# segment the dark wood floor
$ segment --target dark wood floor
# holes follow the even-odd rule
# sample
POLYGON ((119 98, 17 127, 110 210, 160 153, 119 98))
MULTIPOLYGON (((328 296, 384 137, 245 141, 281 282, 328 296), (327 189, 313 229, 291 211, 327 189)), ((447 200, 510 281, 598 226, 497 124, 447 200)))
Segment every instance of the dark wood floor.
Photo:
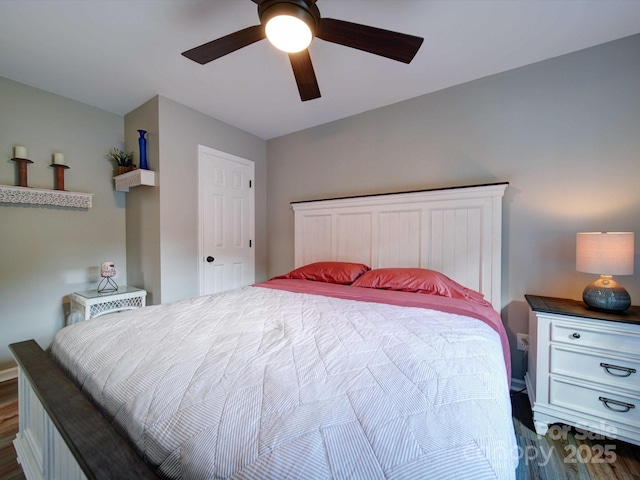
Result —
MULTIPOLYGON (((564 434, 565 430, 553 426, 544 438, 535 435, 528 397, 523 393, 512 394, 513 420, 518 443, 520 459, 516 480, 640 480, 640 447, 609 439, 587 438, 580 431, 570 430, 564 434)), ((17 379, 0 383, 0 480, 21 480, 25 478, 16 459, 15 452, 12 442, 18 429, 17 379)))
POLYGON ((25 478, 19 465, 16 460, 16 454, 12 442, 18 430, 18 426, 17 379, 12 380, 0 383, 0 480, 21 480, 25 478))
POLYGON ((513 420, 518 443, 520 460, 516 480, 640 480, 640 447, 623 442, 608 439, 560 425, 551 426, 548 433, 543 437, 538 436, 534 430, 530 404, 526 393, 512 394, 513 420))

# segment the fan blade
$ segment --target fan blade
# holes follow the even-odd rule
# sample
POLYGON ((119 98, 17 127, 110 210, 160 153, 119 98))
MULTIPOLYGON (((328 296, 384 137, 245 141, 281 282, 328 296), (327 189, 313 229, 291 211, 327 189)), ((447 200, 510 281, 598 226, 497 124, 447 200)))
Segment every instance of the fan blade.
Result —
POLYGON ((329 18, 322 18, 317 29, 316 36, 321 39, 381 56, 405 63, 410 63, 423 43, 423 38, 350 22, 329 18))
POLYGON ((184 52, 183 51, 182 55, 194 61, 203 65, 235 51, 265 38, 264 29, 262 25, 255 25, 217 39, 184 52))
POLYGON ((302 101, 306 101, 321 97, 320 92, 311 60, 308 50, 304 50, 296 53, 290 53, 289 57, 300 95, 302 101))

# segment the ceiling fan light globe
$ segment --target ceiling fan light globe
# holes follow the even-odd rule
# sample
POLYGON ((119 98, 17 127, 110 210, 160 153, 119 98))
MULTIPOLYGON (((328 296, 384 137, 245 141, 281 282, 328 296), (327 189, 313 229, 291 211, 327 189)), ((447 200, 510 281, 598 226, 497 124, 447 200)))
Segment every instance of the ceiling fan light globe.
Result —
POLYGON ((278 49, 288 53, 294 53, 299 52, 307 48, 311 42, 313 35, 309 26, 302 19, 289 15, 276 15, 269 19, 265 27, 265 33, 269 41, 278 49))

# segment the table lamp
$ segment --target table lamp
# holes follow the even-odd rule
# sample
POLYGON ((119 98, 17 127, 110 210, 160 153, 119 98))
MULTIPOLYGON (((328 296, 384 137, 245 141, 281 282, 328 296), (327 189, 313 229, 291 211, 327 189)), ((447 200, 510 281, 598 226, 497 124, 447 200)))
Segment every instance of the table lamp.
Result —
POLYGON ((613 275, 632 275, 634 271, 634 232, 586 232, 577 234, 576 241, 576 270, 582 272, 600 274, 599 278, 588 285, 583 292, 583 301, 590 307, 601 311, 620 312, 626 310, 632 304, 628 291, 613 279, 613 275))

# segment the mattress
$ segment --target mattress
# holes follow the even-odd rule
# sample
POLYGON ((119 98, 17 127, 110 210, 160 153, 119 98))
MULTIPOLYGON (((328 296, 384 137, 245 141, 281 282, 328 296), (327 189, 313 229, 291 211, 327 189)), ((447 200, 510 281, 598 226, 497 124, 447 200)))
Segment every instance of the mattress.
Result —
POLYGON ((331 286, 331 291, 304 293, 270 283, 217 294, 95 318, 65 328, 57 334, 50 351, 55 360, 162 478, 355 478, 514 479, 517 460, 503 344, 504 332, 472 311, 469 316, 448 303, 440 309, 398 305, 383 298, 353 299, 355 287, 331 286))

